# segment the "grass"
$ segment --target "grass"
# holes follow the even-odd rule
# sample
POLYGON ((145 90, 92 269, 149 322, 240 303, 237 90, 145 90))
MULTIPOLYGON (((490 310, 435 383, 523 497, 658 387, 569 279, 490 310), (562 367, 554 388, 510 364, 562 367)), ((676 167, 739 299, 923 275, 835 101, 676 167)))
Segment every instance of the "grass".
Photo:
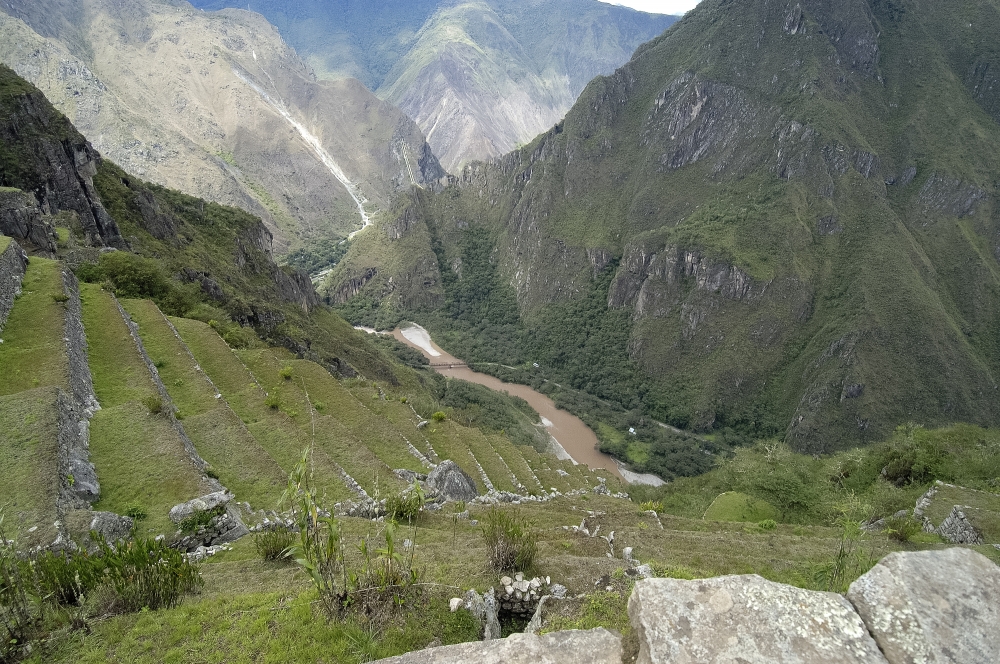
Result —
POLYGON ((123 305, 137 324, 145 348, 158 368, 158 373, 183 421, 185 430, 200 455, 218 475, 223 485, 240 499, 258 507, 271 508, 276 504, 286 483, 287 474, 259 444, 223 398, 216 398, 216 392, 182 341, 177 337, 155 304, 147 300, 124 300, 123 305))
POLYGON ((177 432, 163 416, 151 415, 143 405, 133 401, 103 408, 91 420, 91 460, 95 465, 101 485, 101 496, 94 509, 123 513, 133 504, 145 508, 149 516, 139 525, 144 534, 172 534, 175 529, 167 515, 171 507, 206 493, 212 490, 185 451, 177 432))
MULTIPOLYGON (((12 238, 6 236, 0 235, 0 254, 2 254, 9 246, 12 241, 12 238)), ((7 188, 3 188, 6 190, 7 188)))
POLYGON ((142 400, 156 395, 155 385, 110 294, 104 292, 96 285, 82 284, 83 318, 88 344, 88 357, 96 394, 102 406, 91 421, 91 459, 95 466, 102 486, 101 497, 94 508, 122 513, 133 503, 145 508, 150 517, 142 523, 142 528, 152 534, 174 532, 166 514, 172 506, 208 492, 210 488, 188 455, 178 434, 164 414, 153 415, 142 400))
POLYGON ((757 522, 769 519, 773 520, 779 517, 778 511, 771 505, 766 502, 738 492, 727 492, 718 496, 704 513, 704 520, 709 521, 757 522))
POLYGON ((26 271, 22 284, 22 293, 13 306, 2 333, 3 343, 0 347, 0 396, 46 386, 68 386, 68 362, 65 349, 64 334, 65 304, 53 300, 53 295, 62 295, 61 265, 56 261, 33 257, 26 271))
POLYGON ((923 513, 936 527, 951 513, 954 506, 959 506, 976 529, 982 533, 987 544, 1000 543, 1000 495, 956 486, 939 486, 930 506, 923 513))
MULTIPOLYGON (((204 372, 213 382, 230 408, 253 438, 286 475, 294 468, 311 439, 293 419, 283 412, 273 410, 265 405, 266 397, 264 389, 236 353, 232 351, 213 329, 206 324, 189 319, 171 318, 172 322, 204 372)), ((321 449, 315 456, 315 483, 333 499, 353 497, 326 453, 321 449)))
POLYGON ((0 431, 4 431, 3 444, 0 448, 0 510, 6 515, 4 527, 23 544, 32 545, 52 542, 55 536, 53 524, 58 518, 56 507, 60 484, 58 456, 58 429, 59 417, 56 405, 58 389, 54 387, 45 387, 10 395, 0 396, 0 431), (33 525, 40 529, 30 536, 26 532, 33 525))

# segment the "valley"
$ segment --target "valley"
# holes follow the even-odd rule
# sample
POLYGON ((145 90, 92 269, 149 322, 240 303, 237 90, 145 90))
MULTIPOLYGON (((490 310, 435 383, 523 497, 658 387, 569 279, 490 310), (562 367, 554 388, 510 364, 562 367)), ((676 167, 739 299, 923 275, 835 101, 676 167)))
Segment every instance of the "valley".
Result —
POLYGON ((665 662, 991 662, 1000 645, 1000 352, 1000 4, 997 0, 704 1, 677 21, 585 0, 387 0, 379 8, 340 0, 232 3, 221 0, 11 0, 0 7, 0 662, 535 662, 611 664, 665 662))

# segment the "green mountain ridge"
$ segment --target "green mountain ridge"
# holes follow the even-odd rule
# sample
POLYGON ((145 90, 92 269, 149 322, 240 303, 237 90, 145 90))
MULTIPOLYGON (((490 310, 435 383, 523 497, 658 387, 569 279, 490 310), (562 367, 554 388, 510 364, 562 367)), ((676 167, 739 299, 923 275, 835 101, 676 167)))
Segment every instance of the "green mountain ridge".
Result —
POLYGON ((648 14, 591 0, 510 2, 506 0, 451 0, 409 3, 396 0, 379 3, 378 11, 348 2, 281 2, 254 0, 248 4, 230 0, 200 0, 193 4, 208 9, 245 6, 266 16, 322 78, 357 77, 380 97, 394 103, 416 121, 446 169, 453 172, 470 160, 494 157, 528 141, 560 120, 590 79, 622 64, 639 44, 666 29, 677 17, 648 14))
POLYGON ((827 452, 877 440, 902 421, 997 423, 1000 368, 1000 209, 996 205, 1000 135, 994 79, 1000 14, 996 3, 852 1, 832 7, 824 3, 703 2, 664 35, 644 45, 612 76, 594 79, 562 122, 517 152, 466 167, 453 185, 437 195, 423 191, 354 247, 320 292, 358 320, 389 325, 401 315, 421 320, 459 357, 529 367, 520 380, 530 380, 532 362, 554 380, 665 422, 705 432, 731 429, 751 437, 780 436, 801 451, 827 452), (579 321, 576 337, 566 332, 567 320, 579 321))

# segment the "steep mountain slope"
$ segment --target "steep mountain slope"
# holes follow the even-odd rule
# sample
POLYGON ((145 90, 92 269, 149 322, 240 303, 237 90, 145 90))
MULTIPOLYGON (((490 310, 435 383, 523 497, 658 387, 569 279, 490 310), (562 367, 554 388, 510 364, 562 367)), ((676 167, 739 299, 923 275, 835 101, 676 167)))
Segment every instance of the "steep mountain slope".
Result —
POLYGON ((338 238, 361 226, 362 218, 390 205, 399 191, 436 181, 443 174, 416 126, 396 108, 379 100, 353 79, 316 83, 307 67, 261 16, 237 9, 209 15, 183 2, 161 3, 143 0, 125 5, 107 0, 76 2, 6 2, 0 10, 0 60, 39 86, 102 152, 135 174, 216 202, 238 206, 264 219, 274 233, 279 254, 323 239, 338 238))
POLYGON ((673 24, 675 17, 648 14, 591 0, 572 0, 516 2, 505 0, 449 0, 379 3, 378 12, 356 3, 311 1, 292 3, 258 0, 246 4, 235 0, 196 0, 194 4, 209 9, 247 6, 267 17, 322 77, 356 76, 382 98, 395 103, 417 121, 445 168, 453 172, 469 160, 495 157, 530 139, 562 118, 591 77, 608 73, 625 61, 637 46, 673 24))
POLYGON ((332 302, 351 299, 354 317, 387 323, 404 311, 421 311, 460 356, 513 364, 533 361, 566 384, 674 424, 704 431, 731 427, 750 436, 783 435, 800 450, 827 451, 865 442, 903 421, 996 423, 1000 413, 1000 208, 996 200, 1000 169, 998 2, 854 1, 832 7, 822 2, 723 2, 707 0, 663 36, 645 45, 615 75, 592 82, 563 122, 526 147, 493 162, 466 167, 458 183, 438 195, 421 194, 350 253, 325 290, 332 302))

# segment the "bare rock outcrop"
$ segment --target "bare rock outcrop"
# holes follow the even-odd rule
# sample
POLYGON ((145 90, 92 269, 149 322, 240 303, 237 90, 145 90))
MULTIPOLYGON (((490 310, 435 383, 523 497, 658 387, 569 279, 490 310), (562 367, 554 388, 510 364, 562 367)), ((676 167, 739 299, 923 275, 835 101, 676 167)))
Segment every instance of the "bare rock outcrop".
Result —
POLYGON ((54 253, 56 249, 55 233, 51 224, 45 219, 36 199, 30 194, 17 189, 7 188, 0 188, 0 234, 9 236, 33 246, 44 252, 54 253))
POLYGON ((470 662, 481 664, 603 664, 622 661, 621 638, 602 627, 590 630, 569 630, 538 636, 533 634, 515 633, 505 639, 480 642, 465 643, 417 651, 382 660, 380 664, 464 664, 470 662))
POLYGON ((918 662, 960 662, 971 664, 995 662, 1000 649, 1000 568, 983 555, 966 548, 953 548, 942 551, 891 553, 866 574, 852 584, 847 595, 864 620, 890 664, 918 662))
POLYGON ((756 575, 746 575, 697 580, 651 579, 638 581, 628 604, 629 615, 640 640, 639 664, 657 664, 671 662, 738 662, 745 664, 790 662, 885 662, 861 619, 844 597, 833 593, 804 590, 768 581, 756 575))
POLYGON ((427 486, 433 489, 446 498, 453 500, 472 500, 479 496, 479 492, 473 479, 462 470, 454 461, 446 460, 437 465, 428 475, 426 482, 427 486))
POLYGON ((0 254, 0 333, 2 331, 16 298, 21 292, 21 285, 28 262, 28 256, 16 241, 11 240, 0 254))

